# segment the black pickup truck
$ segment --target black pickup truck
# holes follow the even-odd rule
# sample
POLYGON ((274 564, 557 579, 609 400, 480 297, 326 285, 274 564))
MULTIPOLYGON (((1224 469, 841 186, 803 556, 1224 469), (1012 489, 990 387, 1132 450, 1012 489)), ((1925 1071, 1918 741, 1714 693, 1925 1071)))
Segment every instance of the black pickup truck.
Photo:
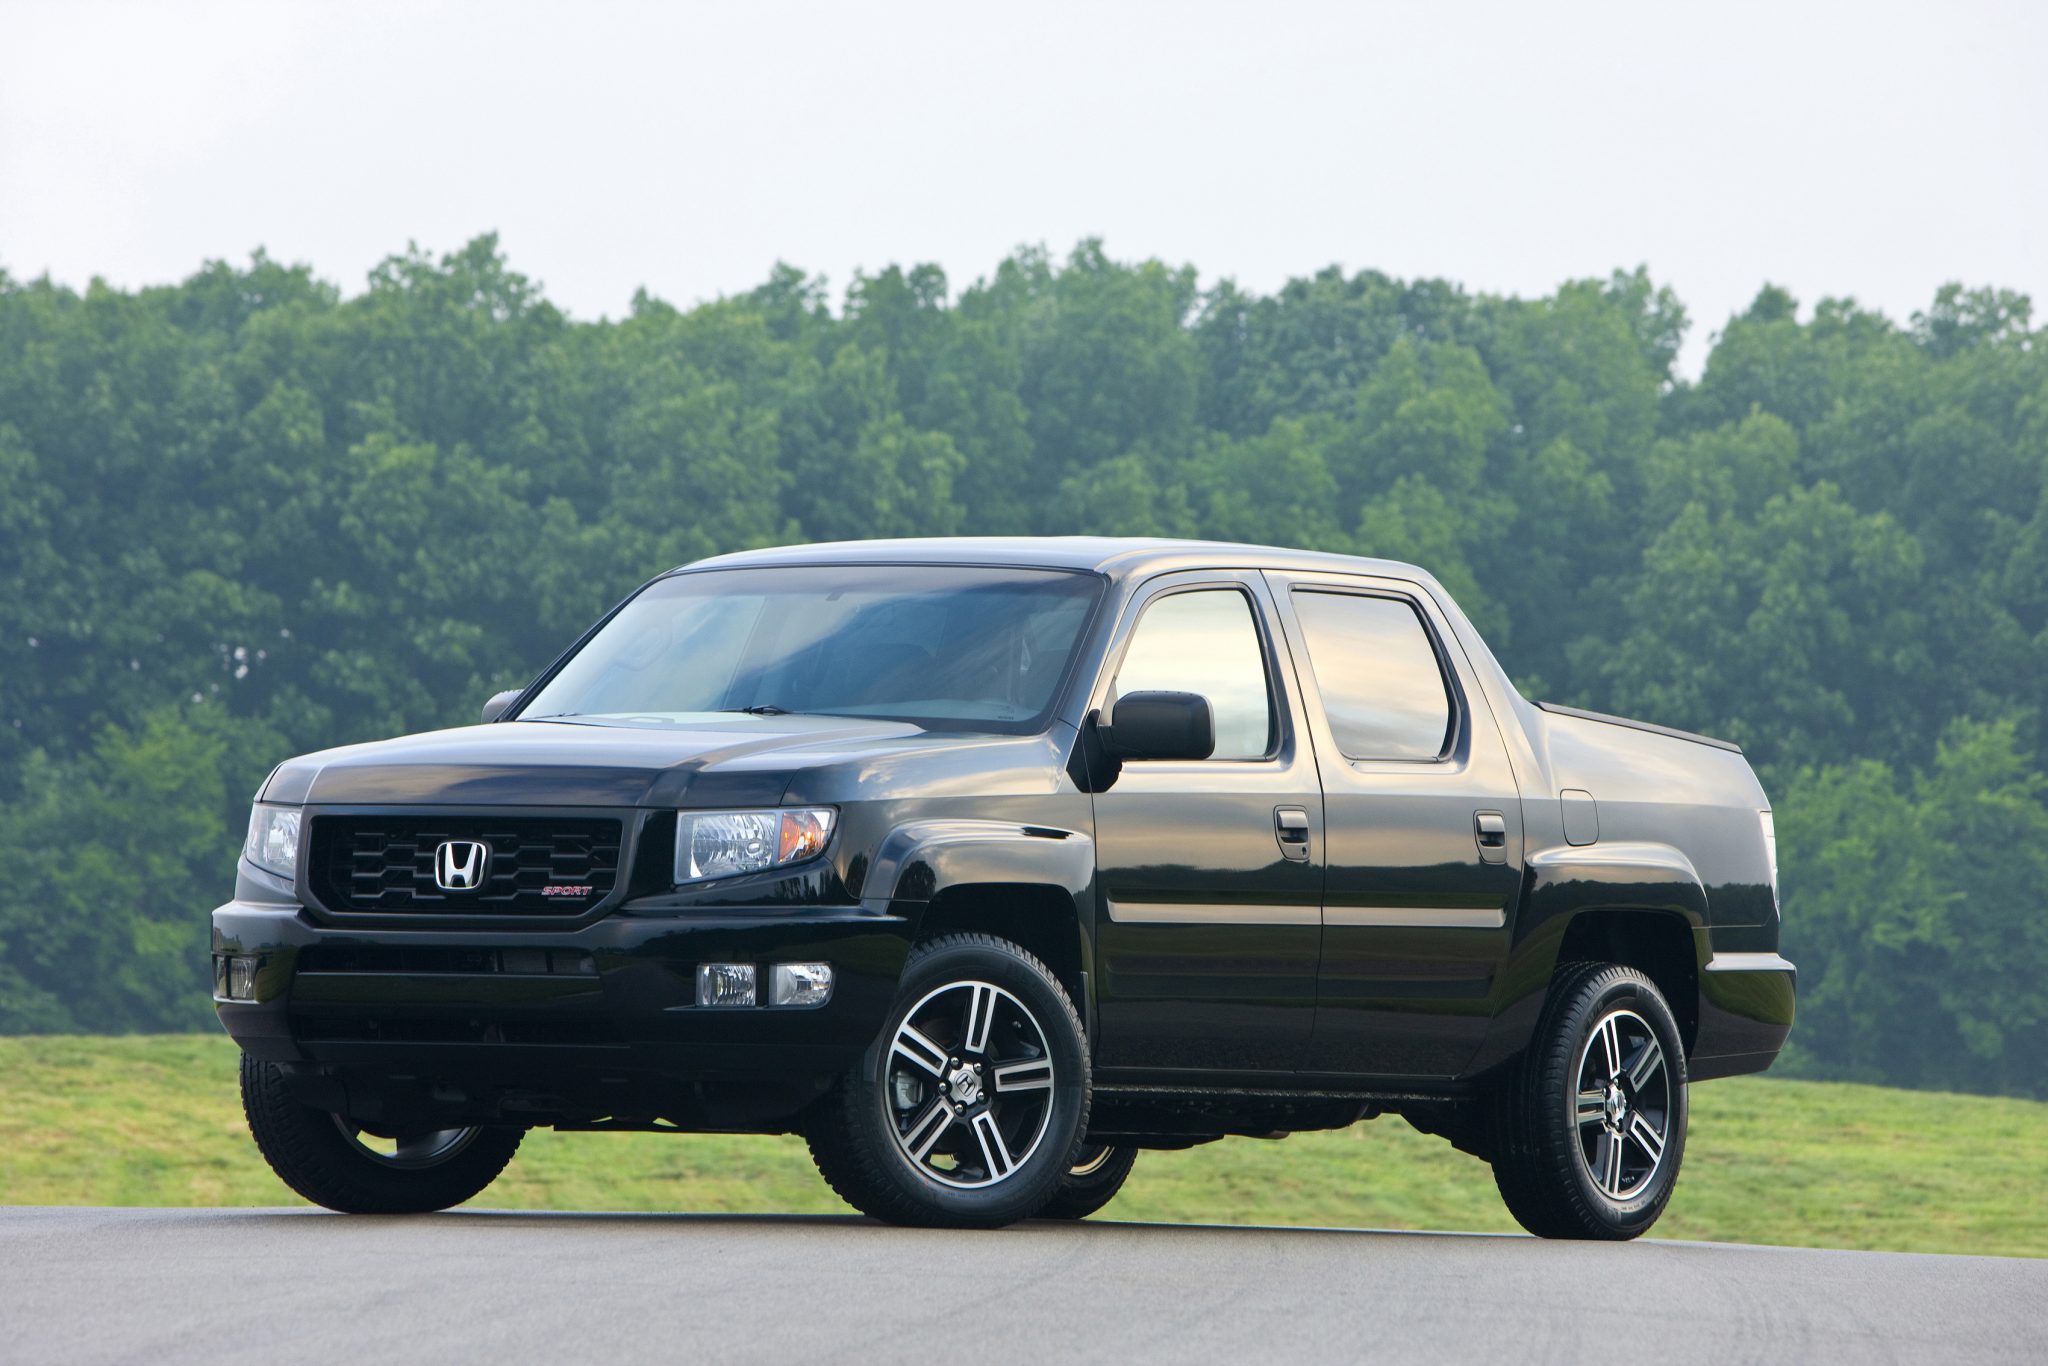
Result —
POLYGON ((346 1212, 429 1211, 474 1197, 506 1166, 527 1128, 802 1133, 828 1183, 858 1209, 893 1222, 967 1227, 1090 1214, 1116 1193, 1139 1150, 1345 1125, 1389 1112, 1488 1161, 1515 1218, 1541 1236, 1631 1238, 1669 1201, 1686 1142, 1688 1082, 1767 1068, 1790 1030, 1796 973, 1781 955, 1771 812, 1739 749, 1703 736, 1524 700, 1441 585, 1407 564, 1248 546, 1088 539, 858 542, 723 555, 660 576, 625 600, 524 689, 490 699, 481 725, 314 753, 279 765, 258 794, 233 900, 213 912, 215 1001, 241 1050, 244 1107, 257 1144, 283 1179, 310 1200, 346 1212))

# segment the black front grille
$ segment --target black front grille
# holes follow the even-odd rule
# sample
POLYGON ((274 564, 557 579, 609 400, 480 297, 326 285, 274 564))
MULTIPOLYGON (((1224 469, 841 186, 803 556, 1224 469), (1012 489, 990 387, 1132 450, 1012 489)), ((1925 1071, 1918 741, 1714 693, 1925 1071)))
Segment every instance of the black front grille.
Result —
POLYGON ((465 816, 336 815, 314 817, 310 836, 309 891, 328 910, 363 913, 578 917, 609 897, 619 877, 621 823, 616 819, 465 816), (475 841, 489 850, 481 884, 474 890, 445 890, 436 883, 436 850, 447 841, 475 841))

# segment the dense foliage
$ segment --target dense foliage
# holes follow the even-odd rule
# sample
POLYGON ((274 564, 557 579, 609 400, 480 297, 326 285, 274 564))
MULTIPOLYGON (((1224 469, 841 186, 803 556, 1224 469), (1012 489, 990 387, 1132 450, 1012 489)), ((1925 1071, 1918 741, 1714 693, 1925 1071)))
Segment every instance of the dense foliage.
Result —
POLYGON ((264 257, 137 293, 0 278, 0 902, 0 1030, 186 1028, 204 1023, 204 911, 225 892, 248 793, 289 752, 465 720, 488 692, 525 679, 610 602, 654 571, 717 550, 806 539, 979 532, 1191 534, 1386 554, 1430 566, 1472 612, 1526 692, 1732 737, 1747 746, 1780 811, 1789 951, 1805 968, 1803 1016, 1787 1066, 1814 1074, 2048 1095, 2048 782, 2037 765, 2048 646, 2048 354, 2020 296, 1946 289, 1906 327, 1837 300, 1810 311, 1771 287, 1719 335, 1697 383, 1673 378, 1684 311, 1641 272, 1570 284, 1535 301, 1469 295, 1451 284, 1326 271, 1262 298, 1155 262, 1120 264, 1087 242, 1062 263, 1024 251, 963 292, 931 266, 858 278, 834 308, 818 282, 785 268, 752 294, 683 311, 643 296, 620 322, 569 321, 483 239, 439 262, 415 252, 385 262, 357 298, 264 257))

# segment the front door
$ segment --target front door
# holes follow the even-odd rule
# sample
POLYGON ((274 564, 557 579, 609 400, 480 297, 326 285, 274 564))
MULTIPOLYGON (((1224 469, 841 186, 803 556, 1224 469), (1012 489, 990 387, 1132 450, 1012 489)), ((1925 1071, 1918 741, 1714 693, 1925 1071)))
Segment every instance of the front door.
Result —
POLYGON ((1418 585, 1391 579, 1268 575, 1300 673, 1305 709, 1321 762, 1328 852, 1318 1010, 1307 1071, 1356 1076, 1449 1077, 1473 1058, 1490 1023, 1490 996, 1507 954, 1522 874, 1522 825, 1519 792, 1499 729, 1438 607, 1418 585))
POLYGON ((1098 1032, 1096 1063, 1103 1071, 1266 1072, 1300 1067, 1313 1029, 1322 898, 1322 803, 1314 759, 1289 682, 1267 587, 1258 572, 1170 575, 1147 585, 1128 607, 1092 704, 1107 715, 1117 695, 1152 690, 1195 692, 1209 698, 1215 722, 1216 750, 1208 761, 1125 762, 1113 784, 1094 796, 1099 898, 1096 929, 1098 1032))

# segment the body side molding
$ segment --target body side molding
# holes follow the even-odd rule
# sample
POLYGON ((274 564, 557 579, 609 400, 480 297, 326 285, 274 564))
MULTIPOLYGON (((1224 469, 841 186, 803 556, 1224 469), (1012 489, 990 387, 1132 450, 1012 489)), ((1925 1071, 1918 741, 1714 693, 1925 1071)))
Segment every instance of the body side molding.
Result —
POLYGON ((1107 902, 1110 920, 1122 923, 1209 924, 1314 926, 1323 923, 1319 908, 1312 905, 1262 904, 1229 905, 1204 903, 1188 904, 1116 901, 1107 902))
POLYGON ((1501 929, 1505 923, 1505 906, 1381 906, 1327 905, 1322 920, 1326 925, 1413 928, 1450 928, 1501 929))

